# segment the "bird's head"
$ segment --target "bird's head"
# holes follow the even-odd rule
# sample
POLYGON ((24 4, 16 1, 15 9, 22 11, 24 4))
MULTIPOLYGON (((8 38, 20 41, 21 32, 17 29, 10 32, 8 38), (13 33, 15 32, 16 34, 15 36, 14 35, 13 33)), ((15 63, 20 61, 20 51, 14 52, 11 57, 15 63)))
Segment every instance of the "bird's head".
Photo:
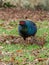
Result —
POLYGON ((21 21, 20 20, 19 25, 23 25, 21 26, 25 25, 25 21, 21 21))

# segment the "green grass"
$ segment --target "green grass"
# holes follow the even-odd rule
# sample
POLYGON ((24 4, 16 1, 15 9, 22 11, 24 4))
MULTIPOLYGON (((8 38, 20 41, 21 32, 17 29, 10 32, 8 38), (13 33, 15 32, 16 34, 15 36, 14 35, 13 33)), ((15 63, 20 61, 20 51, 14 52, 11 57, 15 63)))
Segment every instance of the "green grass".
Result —
MULTIPOLYGON (((16 61, 17 60, 21 63, 18 65, 22 65, 23 59, 26 58, 26 62, 33 62, 34 60, 35 59, 39 57, 44 58, 48 58, 49 56, 49 22, 47 21, 42 21, 44 22, 39 22, 35 23, 37 24, 38 31, 37 32, 37 36, 44 36, 45 32, 47 34, 46 37, 46 41, 47 41, 43 48, 45 48, 43 51, 42 48, 39 46, 35 44, 31 45, 32 44, 24 46, 22 42, 22 46, 21 44, 8 44, 0 43, 0 47, 1 46, 4 48, 0 50, 3 52, 7 52, 5 51, 14 53, 15 57, 14 55, 16 61), (33 50, 40 50, 40 53, 37 55, 37 57, 34 55, 32 53, 33 50), (19 53, 19 52, 16 53, 17 50, 21 50, 24 51, 19 53), (40 49, 40 48, 41 48, 42 49, 40 49), (18 55, 17 56, 17 54, 18 54, 18 55)), ((6 34, 9 35, 17 35, 15 36, 19 35, 18 32, 18 26, 17 22, 14 23, 13 21, 11 24, 11 22, 7 25, 13 27, 12 29, 7 29, 5 25, 5 28, 4 26, 0 26, 0 35, 6 34), (15 25, 14 26, 14 24, 15 24, 15 25)), ((9 58, 7 54, 6 56, 3 56, 5 57, 1 59, 4 61, 9 61, 10 60, 10 56, 9 58)), ((0 23, 2 23, 1 21, 0 23)), ((27 65, 27 64, 26 63, 26 65, 27 65)))

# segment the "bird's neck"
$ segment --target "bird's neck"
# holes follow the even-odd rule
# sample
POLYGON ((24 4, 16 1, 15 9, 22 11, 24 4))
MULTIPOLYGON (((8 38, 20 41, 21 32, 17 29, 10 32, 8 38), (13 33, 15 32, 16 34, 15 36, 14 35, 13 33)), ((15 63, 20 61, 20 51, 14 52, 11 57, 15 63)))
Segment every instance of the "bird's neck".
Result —
POLYGON ((22 31, 27 31, 27 26, 25 25, 23 26, 22 27, 22 31))

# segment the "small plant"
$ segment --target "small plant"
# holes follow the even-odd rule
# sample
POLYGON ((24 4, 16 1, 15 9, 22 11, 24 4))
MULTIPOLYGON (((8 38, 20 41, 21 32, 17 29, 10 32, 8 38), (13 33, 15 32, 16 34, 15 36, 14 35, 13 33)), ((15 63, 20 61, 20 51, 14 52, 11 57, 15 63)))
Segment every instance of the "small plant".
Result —
POLYGON ((0 0, 0 7, 4 6, 3 5, 3 0, 0 0))
POLYGON ((4 3, 3 6, 4 7, 10 7, 8 8, 13 7, 17 7, 14 5, 10 4, 10 2, 6 2, 8 3, 4 3))
POLYGON ((34 8, 38 10, 41 9, 39 10, 43 9, 43 5, 38 5, 36 6, 37 5, 33 6, 36 7, 34 8))
POLYGON ((35 10, 48 10, 48 6, 44 6, 43 4, 39 4, 36 6, 37 5, 34 6, 35 10))
POLYGON ((12 21, 8 24, 11 26, 15 26, 16 27, 17 26, 17 22, 16 21, 12 21))

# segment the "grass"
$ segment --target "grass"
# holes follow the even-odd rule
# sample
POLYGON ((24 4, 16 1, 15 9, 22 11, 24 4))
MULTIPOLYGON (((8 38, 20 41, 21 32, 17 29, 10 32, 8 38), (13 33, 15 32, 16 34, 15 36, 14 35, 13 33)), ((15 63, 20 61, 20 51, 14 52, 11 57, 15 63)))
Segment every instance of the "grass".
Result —
MULTIPOLYGON (((0 43, 0 47, 1 46, 4 48, 0 50, 3 52, 7 52, 6 51, 11 53, 11 52, 15 54, 13 55, 15 59, 16 60, 18 60, 19 64, 20 65, 24 65, 22 63, 25 59, 26 57, 26 62, 33 62, 34 60, 34 59, 42 57, 40 58, 48 58, 49 56, 49 22, 47 21, 40 22, 40 21, 36 23, 37 25, 38 31, 37 32, 37 36, 45 36, 43 35, 47 34, 46 37, 46 41, 47 41, 43 48, 42 48, 39 46, 35 44, 31 45, 32 44, 25 46, 24 47, 23 42, 21 46, 21 44, 8 44, 0 43), (35 54, 37 54, 37 58, 33 53, 32 55, 33 50, 36 51, 40 50, 40 52, 38 55, 35 51, 35 54), (20 52, 16 52, 19 50, 20 50, 20 52), (40 49, 40 48, 41 48, 42 49, 40 49), (45 50, 42 50, 43 49, 45 50), (17 56, 17 54, 18 54, 18 55, 17 56), (15 55, 16 56, 14 56, 14 55, 15 55), (23 61, 23 59, 24 59, 24 60, 23 61)), ((18 27, 17 22, 14 23, 13 21, 11 25, 11 22, 10 22, 7 27, 6 29, 6 25, 4 28, 4 26, 0 26, 0 35, 6 34, 9 35, 17 35, 15 36, 19 35, 18 32, 18 27), (8 26, 11 26, 12 28, 13 29, 8 29, 8 26), (15 25, 14 26, 14 24, 15 24, 15 25)), ((10 56, 6 55, 3 57, 2 56, 2 60, 5 61, 10 61, 10 56)), ((38 65, 41 65, 40 61, 38 65)), ((0 20, 0 24, 1 23, 4 21, 1 22, 0 20)), ((27 64, 28 63, 24 64, 27 65, 27 64)), ((25 63, 25 62, 24 61, 24 63, 25 63)))

